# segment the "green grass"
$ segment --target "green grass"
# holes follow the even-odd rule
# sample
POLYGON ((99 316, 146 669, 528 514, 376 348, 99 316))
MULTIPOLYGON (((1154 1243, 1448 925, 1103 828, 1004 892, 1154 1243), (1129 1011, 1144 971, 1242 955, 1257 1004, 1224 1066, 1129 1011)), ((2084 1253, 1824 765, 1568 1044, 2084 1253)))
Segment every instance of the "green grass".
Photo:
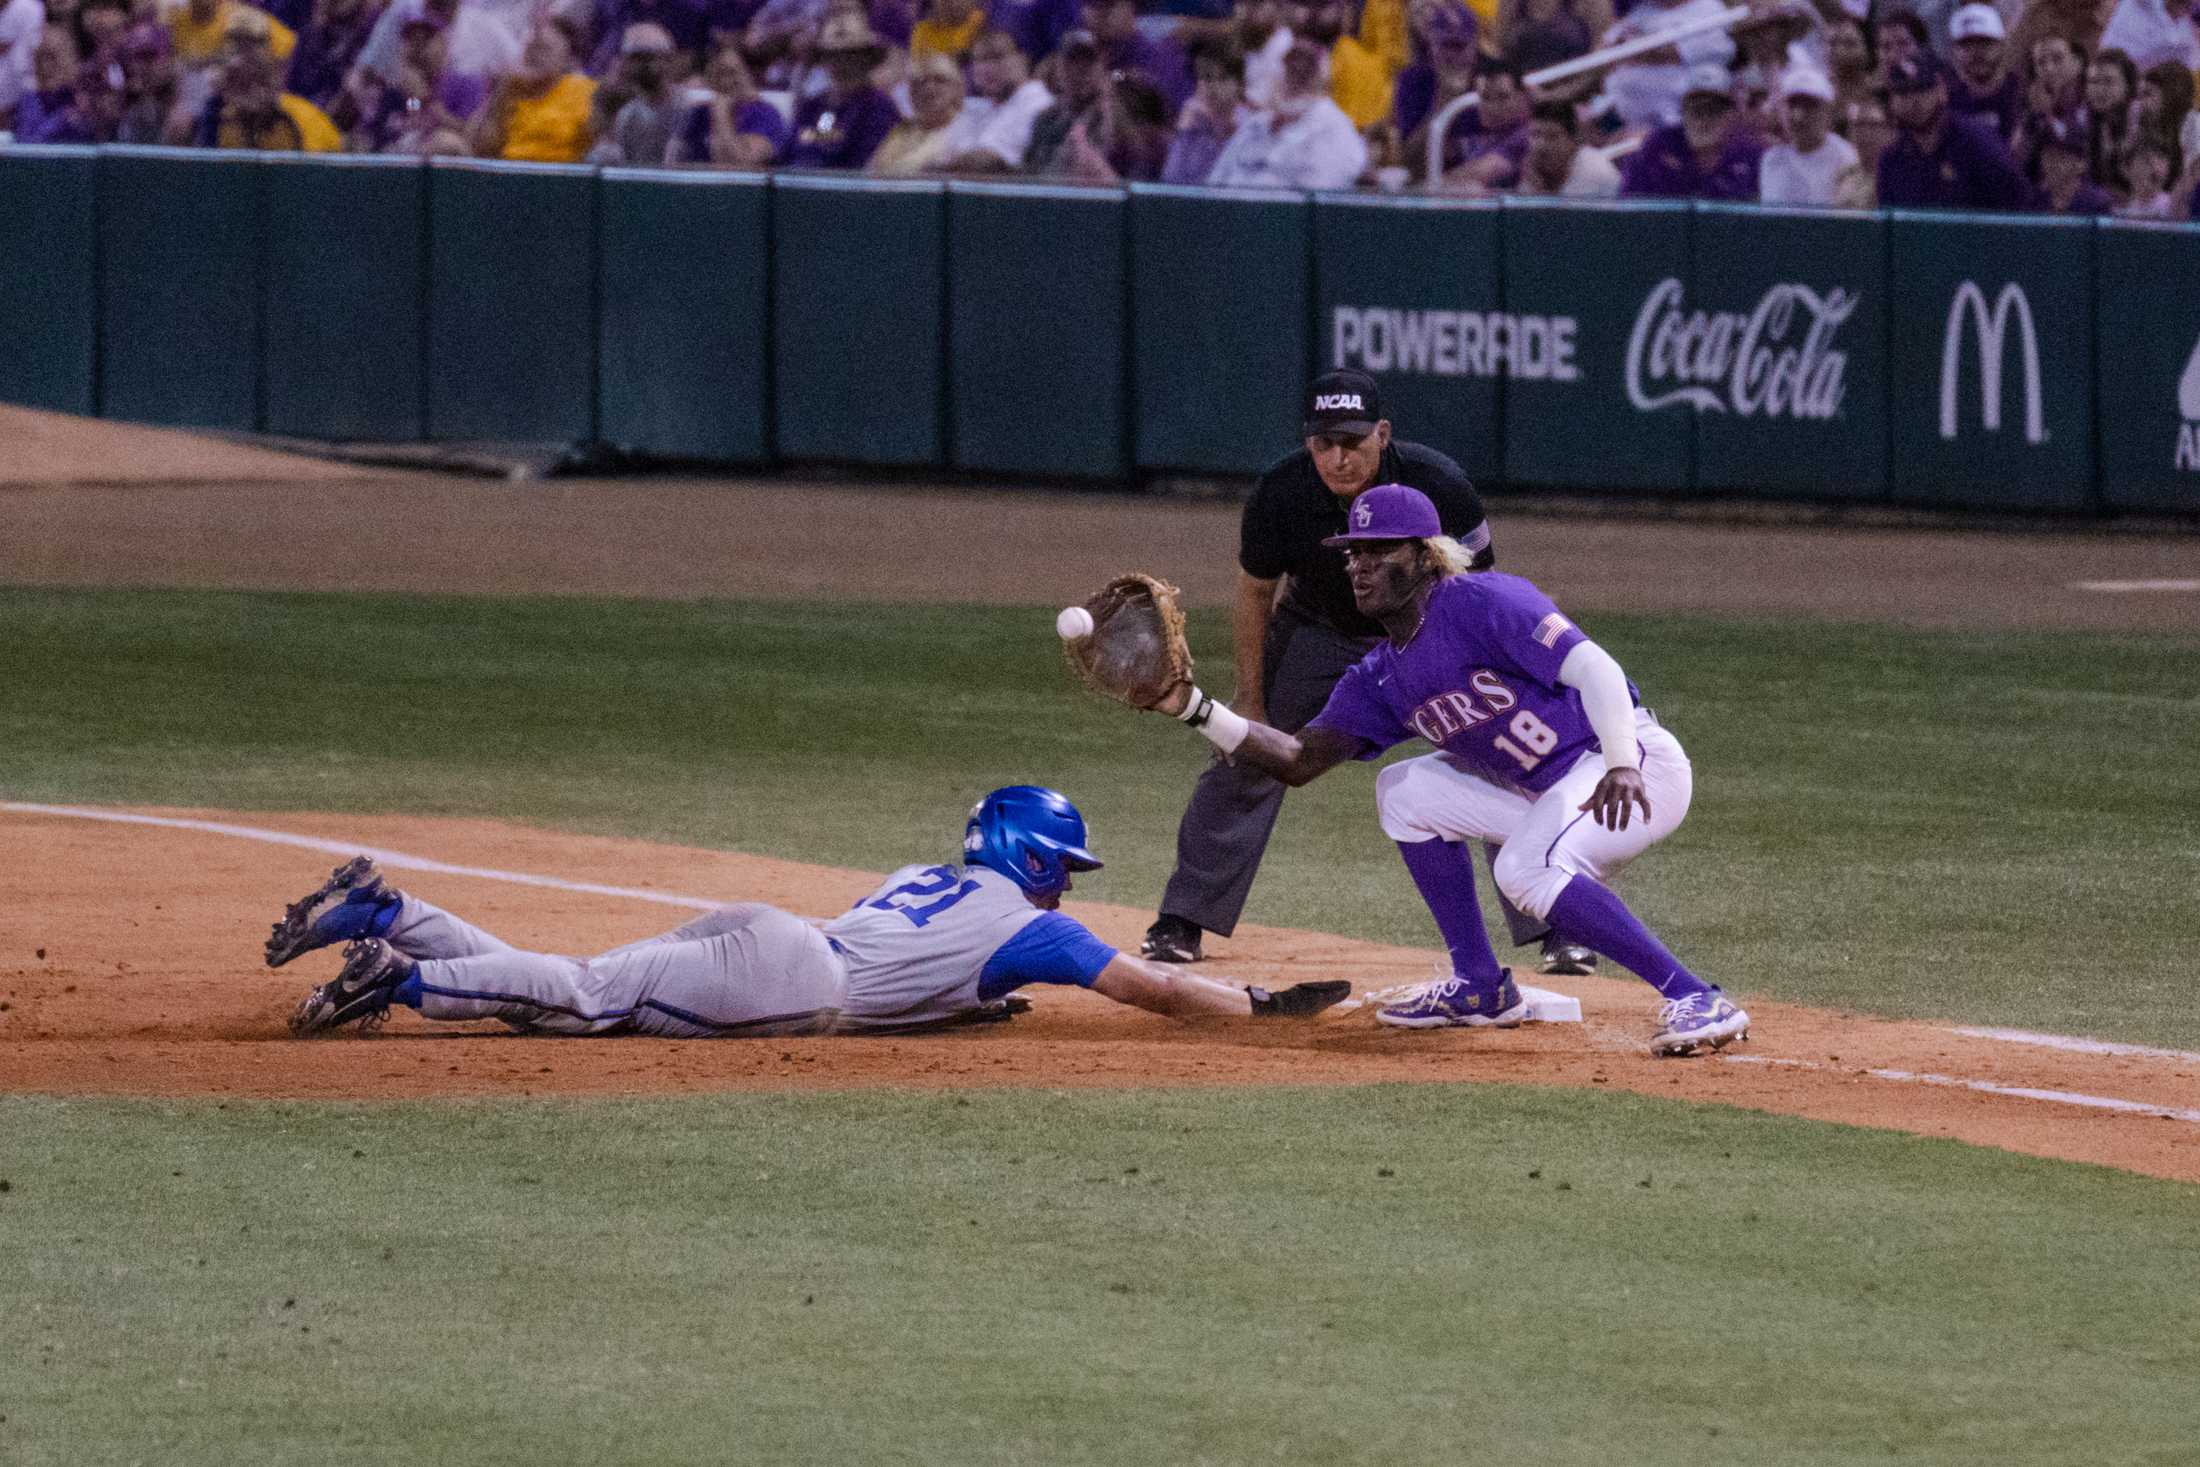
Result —
MULTIPOLYGON (((1206 747, 1166 720, 1136 717, 1071 692, 1044 612, 903 607, 0 590, 0 795, 13 798, 482 815, 878 869, 953 849, 964 805, 994 784, 1033 780, 1067 789, 1085 808, 1109 869, 1079 882, 1080 894, 1149 907, 1172 862, 1175 824, 1206 747)), ((1590 622, 1689 748, 1697 770, 1696 802, 1684 829, 1622 877, 1621 890, 1694 966, 1742 991, 1893 1015, 1957 1018, 2200 1048, 2200 1016, 2173 956, 2189 944, 2200 776, 2190 732, 2200 701, 2200 643, 2189 639, 1932 633, 1865 627, 1611 616, 1590 622)), ((1289 798, 1247 919, 1433 946, 1434 930, 1373 818, 1369 773, 1350 767, 1289 798)), ((1210 615, 1193 620, 1202 663, 1227 683, 1227 629, 1210 615)))
POLYGON ((9 1191, 0 1195, 0 1458, 13 1464, 309 1462, 1536 1463, 2187 1462, 2200 1433, 2200 1310, 2186 1281, 2200 1234, 2188 1188, 2082 1166, 2018 1159, 1942 1142, 1637 1098, 1490 1087, 1372 1087, 1251 1093, 1001 1092, 353 1106, 0 1100, 9 1191))

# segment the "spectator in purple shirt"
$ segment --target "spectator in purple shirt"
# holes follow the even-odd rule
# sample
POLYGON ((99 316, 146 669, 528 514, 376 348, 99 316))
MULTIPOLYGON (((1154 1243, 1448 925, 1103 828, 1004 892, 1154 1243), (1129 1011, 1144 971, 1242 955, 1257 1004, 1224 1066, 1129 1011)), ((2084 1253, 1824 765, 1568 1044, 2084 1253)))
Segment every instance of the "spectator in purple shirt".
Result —
POLYGON ((1507 60, 1482 69, 1478 103, 1468 111, 1474 122, 1461 140, 1459 163, 1446 168, 1444 186, 1471 192, 1509 189, 1518 183, 1528 146, 1528 124, 1532 101, 1518 62, 1507 60))
POLYGON ((1194 51, 1196 90, 1181 111, 1160 180, 1172 184, 1203 184, 1230 137, 1252 111, 1243 101, 1243 55, 1229 40, 1212 41, 1194 51))
POLYGON ((1725 68, 1713 62, 1691 67, 1681 105, 1681 123, 1655 130, 1623 165, 1623 196, 1753 201, 1758 197, 1762 139, 1738 131, 1731 79, 1725 68))
POLYGON ((80 102, 78 85, 79 61, 71 31, 59 26, 48 26, 32 52, 33 88, 18 103, 13 125, 18 143, 88 143, 96 141, 88 114, 80 102))
POLYGON ((1972 3, 1957 8, 1949 23, 1954 74, 1948 80, 1949 106, 1954 115, 1984 119, 2004 140, 2013 136, 2025 110, 2023 83, 2009 63, 2004 21, 1992 4, 1972 3))
POLYGON ((1154 86, 1165 100, 1168 116, 1173 119, 1190 97, 1193 86, 1189 62, 1183 48, 1174 40, 1149 36, 1139 28, 1137 0, 1083 0, 1083 27, 1094 35, 1109 70, 1117 76, 1136 74, 1154 86))
POLYGON ((2114 212, 2115 200, 2106 190, 2088 180, 2088 136, 2084 126, 2066 119, 2054 119, 2039 135, 2040 188, 2036 191, 2034 206, 2042 213, 2077 215, 2102 215, 2114 212))
POLYGON ((843 11, 830 16, 821 28, 813 53, 828 74, 826 90, 800 102, 793 120, 794 136, 777 161, 783 166, 861 171, 889 132, 902 120, 895 103, 871 82, 871 73, 885 58, 888 50, 863 15, 843 11))
POLYGON ((161 143, 176 109, 180 80, 166 27, 155 21, 134 25, 123 39, 120 56, 123 79, 122 116, 115 130, 114 141, 136 144, 161 143))
POLYGON ((1877 188, 1879 206, 1895 208, 1962 208, 2020 210, 2028 206, 2030 190, 2006 148, 1988 124, 1951 115, 1943 71, 1930 52, 1908 59, 1889 72, 1890 112, 1901 134, 1879 161, 1877 188))
POLYGON ((703 74, 701 99, 690 89, 691 105, 667 152, 667 163, 710 163, 721 167, 767 168, 788 143, 791 134, 786 120, 775 106, 762 98, 745 60, 738 36, 731 36, 715 45, 703 74))
MULTIPOLYGON (((1424 158, 1427 144, 1423 129, 1444 105, 1474 89, 1479 61, 1478 26, 1474 13, 1457 0, 1445 0, 1418 13, 1419 31, 1426 48, 1426 59, 1411 62, 1399 72, 1394 85, 1391 124, 1411 158, 1424 158)), ((1447 152, 1453 139, 1446 137, 1447 152)), ((1462 124, 1455 118, 1454 130, 1462 124)))
POLYGON ((448 70, 448 25, 434 15, 425 13, 404 19, 400 25, 396 83, 388 83, 361 71, 342 100, 360 119, 352 130, 355 144, 374 152, 420 154, 429 136, 448 131, 460 133, 486 102, 489 88, 486 79, 448 70))
POLYGON ((289 64, 286 89, 329 111, 381 14, 383 0, 316 0, 307 24, 300 30, 289 64))

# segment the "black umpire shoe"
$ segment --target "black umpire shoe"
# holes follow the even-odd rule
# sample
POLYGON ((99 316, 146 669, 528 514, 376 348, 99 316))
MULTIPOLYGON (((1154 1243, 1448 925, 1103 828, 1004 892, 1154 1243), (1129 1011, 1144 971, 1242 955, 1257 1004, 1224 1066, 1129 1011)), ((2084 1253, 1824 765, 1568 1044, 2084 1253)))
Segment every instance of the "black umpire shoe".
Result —
POLYGON ((1553 933, 1544 940, 1538 972, 1545 975, 1558 976, 1590 976, 1596 974, 1597 956, 1590 948, 1567 942, 1553 933))
POLYGON ((1159 916, 1146 933, 1141 946, 1141 956, 1149 960, 1167 963, 1193 963, 1201 960, 1200 943, 1203 929, 1188 920, 1164 913, 1159 916))

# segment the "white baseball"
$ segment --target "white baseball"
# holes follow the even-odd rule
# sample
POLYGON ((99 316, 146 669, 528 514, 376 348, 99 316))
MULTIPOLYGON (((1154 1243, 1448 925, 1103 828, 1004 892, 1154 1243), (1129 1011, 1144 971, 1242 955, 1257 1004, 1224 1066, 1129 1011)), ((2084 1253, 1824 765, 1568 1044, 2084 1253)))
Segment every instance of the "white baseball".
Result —
POLYGON ((1066 641, 1089 635, 1094 629, 1095 624, 1091 613, 1082 606, 1072 606, 1061 609, 1056 618, 1055 625, 1058 635, 1066 641))

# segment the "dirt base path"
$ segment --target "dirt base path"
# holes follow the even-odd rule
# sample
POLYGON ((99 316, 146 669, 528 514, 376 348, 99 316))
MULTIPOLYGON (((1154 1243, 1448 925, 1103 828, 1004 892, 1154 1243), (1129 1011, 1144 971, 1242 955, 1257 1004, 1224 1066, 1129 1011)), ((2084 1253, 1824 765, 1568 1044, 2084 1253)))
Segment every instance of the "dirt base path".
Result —
MULTIPOLYGON (((915 1037, 732 1041, 558 1040, 509 1035, 496 1026, 436 1026, 400 1010, 380 1037, 292 1041, 283 1024, 295 1000, 336 966, 324 952, 272 973, 259 964, 268 922, 335 863, 330 855, 199 831, 0 812, 0 886, 11 898, 0 926, 0 1088, 12 1092, 331 1098, 650 1093, 875 1086, 1100 1086, 1503 1082, 1612 1088, 1913 1132, 2200 1182, 2200 1058, 2058 1052, 1960 1035, 1940 1026, 1861 1019, 1743 997, 1758 1022, 1754 1039, 1719 1058, 1656 1062, 1645 1053, 1652 996, 1634 981, 1538 980, 1582 998, 1586 1023, 1478 1033, 1407 1033, 1381 1028, 1365 1009, 1306 1025, 1177 1025, 1077 991, 1034 990, 1034 1010, 1008 1025, 915 1037), (2163 1113, 2105 1110, 2058 1100, 1957 1088, 1956 1081, 2091 1097, 2163 1113)), ((575 836, 479 821, 166 811, 147 813, 246 824, 471 866, 714 899, 763 899, 812 917, 836 914, 873 884, 866 874, 703 850, 575 836)), ((479 877, 397 873, 402 884, 525 946, 592 953, 686 920, 678 910, 629 898, 550 890, 479 877)), ((1218 948, 1210 970, 1261 983, 1344 975, 1362 990, 1424 979, 1435 955, 1304 932, 1251 927, 1218 948)), ((1135 943, 1143 912, 1074 902, 1070 909, 1112 943, 1135 943)))

